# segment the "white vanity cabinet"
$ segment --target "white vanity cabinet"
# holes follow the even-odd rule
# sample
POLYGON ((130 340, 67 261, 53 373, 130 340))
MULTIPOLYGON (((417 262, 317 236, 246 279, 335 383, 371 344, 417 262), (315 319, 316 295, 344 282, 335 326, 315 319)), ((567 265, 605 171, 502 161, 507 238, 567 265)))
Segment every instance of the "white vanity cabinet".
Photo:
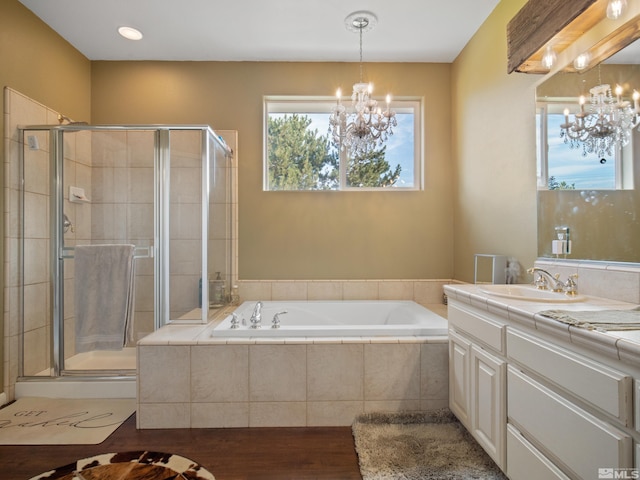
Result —
POLYGON ((606 335, 543 322, 538 325, 534 309, 520 310, 483 301, 463 291, 462 301, 449 294, 449 332, 450 408, 479 443, 511 480, 557 479, 640 478, 640 364, 621 360, 619 355, 609 354, 605 346, 612 343, 606 335), (598 348, 597 342, 600 337, 605 347, 598 348), (617 476, 606 477, 611 468, 617 476))
POLYGON ((453 412, 500 468, 505 469, 506 437, 506 362, 503 355, 505 325, 490 316, 479 314, 461 305, 449 305, 449 365, 450 373, 449 388, 450 408, 453 412))

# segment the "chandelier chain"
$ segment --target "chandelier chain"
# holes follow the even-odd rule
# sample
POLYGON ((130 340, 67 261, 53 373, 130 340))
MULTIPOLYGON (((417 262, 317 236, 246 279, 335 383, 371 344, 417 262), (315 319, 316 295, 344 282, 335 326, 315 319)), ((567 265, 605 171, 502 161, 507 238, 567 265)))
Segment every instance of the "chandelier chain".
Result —
POLYGON ((363 28, 362 25, 359 29, 359 59, 360 63, 359 68, 359 73, 360 83, 364 82, 363 81, 363 51, 362 42, 363 32, 363 28))

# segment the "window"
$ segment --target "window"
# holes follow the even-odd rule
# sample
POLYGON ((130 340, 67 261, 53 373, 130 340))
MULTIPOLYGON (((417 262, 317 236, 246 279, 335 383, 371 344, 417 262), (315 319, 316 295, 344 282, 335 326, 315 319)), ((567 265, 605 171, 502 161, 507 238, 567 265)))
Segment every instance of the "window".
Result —
POLYGON ((592 153, 585 155, 582 148, 571 148, 560 136, 561 126, 565 121, 563 112, 565 108, 575 112, 577 101, 542 102, 538 104, 536 119, 538 146, 537 158, 538 184, 538 189, 559 190, 600 190, 633 189, 633 164, 632 157, 633 139, 625 148, 620 148, 611 156, 599 157, 592 153))
POLYGON ((365 157, 351 159, 332 144, 328 130, 330 112, 335 102, 333 98, 266 97, 264 104, 264 191, 294 190, 418 190, 422 188, 422 124, 421 101, 417 99, 407 100, 394 100, 391 107, 395 110, 398 125, 383 146, 365 157))

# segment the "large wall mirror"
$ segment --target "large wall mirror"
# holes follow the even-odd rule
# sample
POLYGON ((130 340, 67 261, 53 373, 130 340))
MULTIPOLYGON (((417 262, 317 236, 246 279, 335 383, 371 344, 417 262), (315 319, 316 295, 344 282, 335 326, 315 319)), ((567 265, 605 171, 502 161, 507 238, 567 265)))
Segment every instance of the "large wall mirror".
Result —
MULTIPOLYGON (((591 88, 604 84, 609 84, 615 101, 617 84, 623 88, 622 98, 631 102, 634 89, 640 92, 640 40, 636 40, 604 61, 581 72, 571 68, 560 71, 542 82, 536 90, 538 153, 538 257, 640 263, 640 133, 637 126, 632 132, 629 144, 623 148, 614 148, 608 152, 584 152, 582 143, 573 149, 561 135, 561 125, 566 123, 565 109, 569 109, 569 121, 574 121, 574 114, 580 111, 579 96, 584 95, 589 108, 591 88), (570 254, 563 251, 564 246, 553 240, 566 239, 567 231, 571 244, 570 254)), ((640 17, 636 17, 636 29, 640 29, 640 17)))

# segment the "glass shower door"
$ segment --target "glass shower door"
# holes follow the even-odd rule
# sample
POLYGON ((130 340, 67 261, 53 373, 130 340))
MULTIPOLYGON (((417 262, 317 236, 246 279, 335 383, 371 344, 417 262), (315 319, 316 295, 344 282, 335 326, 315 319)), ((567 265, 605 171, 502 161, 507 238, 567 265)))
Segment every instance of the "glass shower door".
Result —
POLYGON ((117 129, 91 129, 87 130, 60 130, 58 147, 64 159, 61 167, 57 206, 53 205, 62 243, 58 275, 63 281, 57 298, 61 305, 59 323, 61 344, 58 352, 61 373, 68 374, 102 371, 132 373, 136 368, 135 341, 154 330, 154 280, 155 156, 156 134, 155 130, 117 129))
POLYGON ((166 188, 169 193, 168 204, 168 283, 169 289, 163 297, 169 298, 167 322, 206 322, 229 302, 231 275, 231 232, 230 175, 229 162, 222 144, 210 128, 194 126, 181 128, 175 127, 169 130, 167 169, 169 173, 166 188))

